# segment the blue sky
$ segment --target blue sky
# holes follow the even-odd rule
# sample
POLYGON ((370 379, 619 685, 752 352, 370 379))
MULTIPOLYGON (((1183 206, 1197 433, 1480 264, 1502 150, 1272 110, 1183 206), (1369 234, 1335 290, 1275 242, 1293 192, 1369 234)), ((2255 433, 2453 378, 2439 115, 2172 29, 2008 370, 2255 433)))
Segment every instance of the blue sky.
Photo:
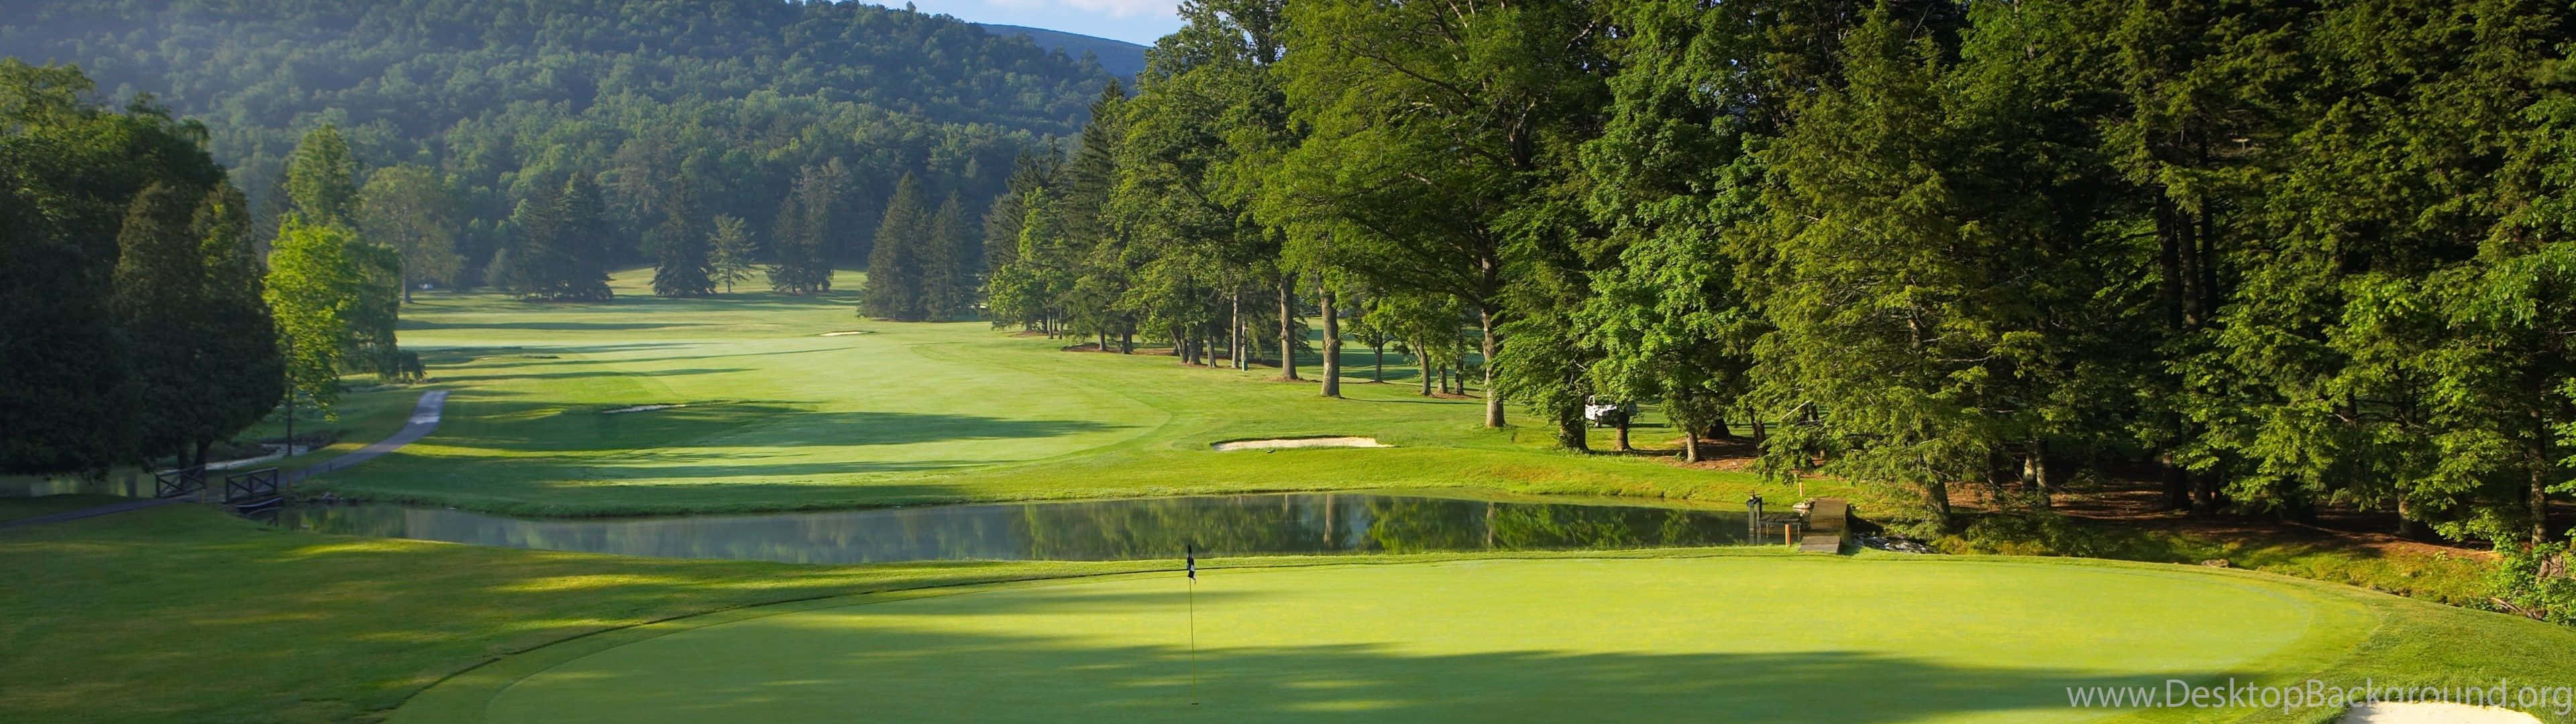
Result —
MULTIPOLYGON (((1145 45, 1178 28, 1181 23, 1174 13, 1178 0, 911 0, 918 10, 925 13, 946 14, 971 22, 1028 26, 1114 39, 1145 45)), ((904 0, 866 0, 873 3, 901 9, 904 0)))

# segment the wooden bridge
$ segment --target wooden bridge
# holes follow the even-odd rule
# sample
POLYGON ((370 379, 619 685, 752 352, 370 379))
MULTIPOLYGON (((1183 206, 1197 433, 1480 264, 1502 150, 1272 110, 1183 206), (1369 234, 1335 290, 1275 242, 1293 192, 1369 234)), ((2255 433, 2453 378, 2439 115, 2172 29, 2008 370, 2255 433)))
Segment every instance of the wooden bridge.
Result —
POLYGON ((1797 551, 1806 552, 1840 553, 1847 535, 1849 508, 1847 500, 1839 498, 1818 498, 1809 510, 1807 526, 1797 545, 1797 551))
MULTIPOLYGON (((264 468, 222 476, 219 501, 244 513, 276 507, 282 502, 283 478, 278 468, 264 468)), ((155 497, 159 499, 193 498, 202 502, 216 489, 209 483, 207 471, 201 466, 156 472, 155 497)))

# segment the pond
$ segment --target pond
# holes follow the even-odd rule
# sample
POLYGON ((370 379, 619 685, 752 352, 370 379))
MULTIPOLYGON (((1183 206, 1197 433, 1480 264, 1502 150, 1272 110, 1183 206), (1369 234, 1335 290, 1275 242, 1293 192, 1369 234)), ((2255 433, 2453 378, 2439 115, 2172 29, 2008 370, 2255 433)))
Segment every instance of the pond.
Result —
POLYGON ((1613 503, 1472 499, 1388 493, 1292 493, 1059 502, 954 505, 779 514, 587 519, 524 519, 447 509, 381 504, 298 505, 278 512, 278 525, 317 532, 444 541, 482 545, 661 557, 736 559, 833 564, 936 560, 1108 560, 1177 558, 1186 542, 1213 556, 1509 550, 1583 550, 1732 545, 1747 542, 1746 517, 1742 511, 1613 503))

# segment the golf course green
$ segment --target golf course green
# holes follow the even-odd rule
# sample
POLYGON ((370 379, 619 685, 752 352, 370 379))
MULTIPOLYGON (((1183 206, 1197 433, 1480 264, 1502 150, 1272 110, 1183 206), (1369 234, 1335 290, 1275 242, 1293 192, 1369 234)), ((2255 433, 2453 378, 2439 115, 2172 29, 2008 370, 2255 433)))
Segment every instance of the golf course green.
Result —
MULTIPOLYGON (((1709 557, 1494 559, 1425 563, 1230 569, 1206 572, 1195 585, 1173 572, 895 592, 736 611, 577 640, 506 660, 425 692, 395 714, 393 722, 962 721, 1302 720, 1327 714, 1389 720, 2068 721, 2137 713, 2068 708, 2065 687, 2164 685, 2167 680, 2298 682, 2358 655, 2380 616, 2354 597, 2232 573, 2026 561, 1718 555, 1709 557), (2192 626, 2172 626, 2176 610, 2225 612, 2192 626)), ((2196 712, 2242 718, 2243 709, 2196 712)))

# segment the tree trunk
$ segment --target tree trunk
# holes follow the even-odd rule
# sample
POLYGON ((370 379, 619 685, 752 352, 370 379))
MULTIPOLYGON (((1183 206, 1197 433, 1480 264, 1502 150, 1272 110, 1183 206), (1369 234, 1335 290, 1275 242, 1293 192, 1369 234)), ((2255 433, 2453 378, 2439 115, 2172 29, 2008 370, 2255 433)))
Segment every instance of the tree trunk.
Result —
POLYGON ((2043 508, 2053 507, 2054 482, 2051 477, 2046 444, 2041 440, 2033 440, 2030 444, 2030 451, 2025 460, 2024 471, 2025 483, 2030 486, 2039 505, 2043 508))
POLYGON ((405 305, 413 303, 413 290, 414 286, 407 274, 402 274, 397 282, 402 286, 402 301, 405 305))
POLYGON ((1120 350, 1122 354, 1133 354, 1135 349, 1134 340, 1134 332, 1131 328, 1121 331, 1120 346, 1120 350))
POLYGON ((1243 363, 1242 344, 1241 293, 1239 291, 1232 296, 1228 338, 1228 356, 1230 366, 1236 369, 1244 369, 1243 363))
POLYGON ((1559 446, 1567 450, 1588 452, 1588 423, 1583 415, 1581 406, 1577 404, 1556 413, 1555 425, 1559 446))
POLYGON ((1498 428, 1505 425, 1503 398, 1495 389, 1496 371, 1495 357, 1498 345, 1495 314, 1491 309, 1479 309, 1479 319, 1481 336, 1480 349, 1484 371, 1484 395, 1485 427, 1498 428))
POLYGON ((1702 455, 1697 435, 1684 426, 1682 441, 1684 462, 1691 463, 1701 462, 1702 455))
POLYGON ((1384 343, 1382 341, 1372 347, 1373 370, 1372 381, 1378 383, 1384 383, 1384 343))
POLYGON ((1615 449, 1620 452, 1629 452, 1634 451, 1630 439, 1630 421, 1627 415, 1622 414, 1619 418, 1616 430, 1615 449))
POLYGON ((1288 380, 1300 380, 1294 353, 1294 274, 1282 273, 1277 289, 1279 322, 1279 353, 1282 378, 1288 380))
POLYGON ((1765 441, 1767 436, 1767 428, 1764 422, 1759 419, 1759 415, 1755 414, 1750 422, 1753 430, 1754 438, 1754 442, 1758 445, 1765 441))
POLYGON ((1421 395, 1430 397, 1433 393, 1433 366, 1427 353, 1421 344, 1418 340, 1414 342, 1414 359, 1421 372, 1421 395))
POLYGON ((1721 413, 1714 421, 1711 431, 1715 439, 1722 440, 1731 439, 1733 435, 1728 419, 1721 413))
POLYGON ((1330 288, 1320 288, 1318 296, 1324 335, 1322 355, 1322 397, 1339 398, 1341 394, 1339 385, 1341 340, 1336 307, 1337 297, 1330 288))
POLYGON ((1952 518, 1952 508, 1946 482, 1934 481, 1926 485, 1925 491, 1927 507, 1934 518, 1934 522, 1940 530, 1945 531, 1949 529, 1952 518))
POLYGON ((2396 498, 2394 506, 2398 517, 2396 525, 2396 535, 2401 538, 2412 539, 2416 534, 2411 506, 2403 494, 2399 494, 2396 498))

